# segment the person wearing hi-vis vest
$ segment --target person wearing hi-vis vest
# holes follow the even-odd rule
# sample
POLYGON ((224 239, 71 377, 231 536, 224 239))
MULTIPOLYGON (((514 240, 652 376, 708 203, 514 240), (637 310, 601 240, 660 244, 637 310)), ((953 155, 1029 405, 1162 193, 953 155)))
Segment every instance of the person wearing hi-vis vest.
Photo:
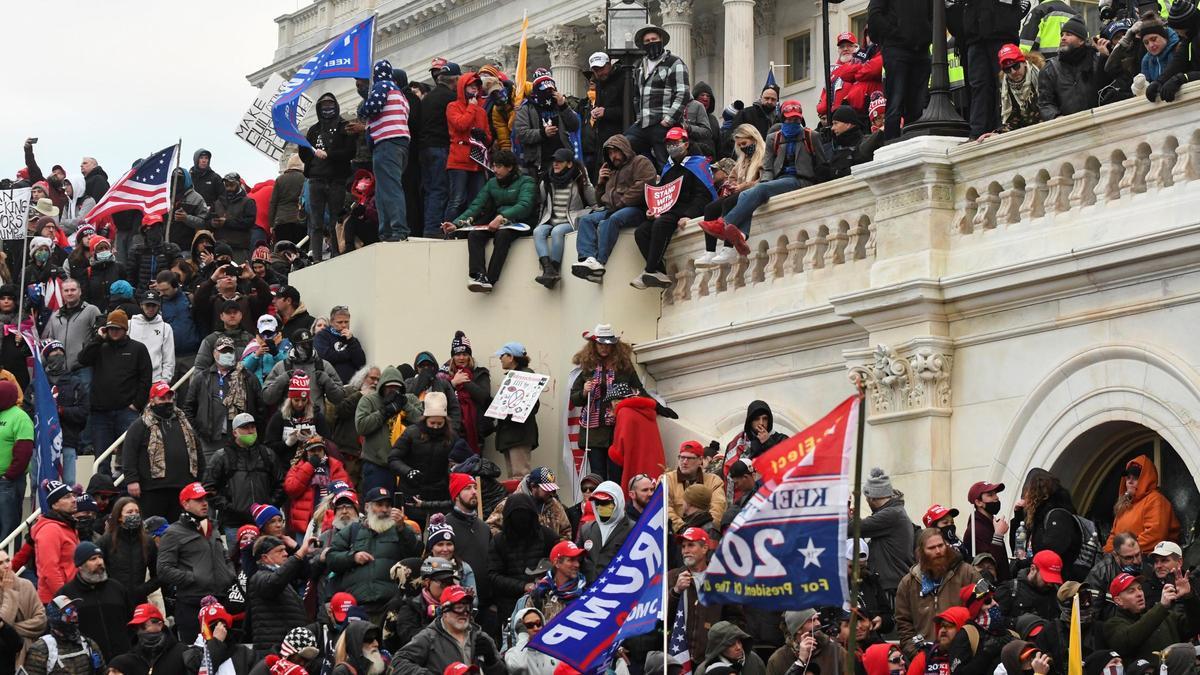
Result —
MULTIPOLYGON (((1014 0, 974 0, 968 3, 956 3, 954 7, 947 10, 949 31, 954 35, 958 56, 963 57, 969 94, 968 117, 970 124, 970 138, 976 139, 986 133, 995 131, 1000 125, 999 81, 1000 71, 998 52, 1003 45, 1017 40, 1022 12, 1020 4, 1014 0)), ((951 89, 955 79, 952 72, 951 89)))
POLYGON ((1082 19, 1081 15, 1064 0, 1045 0, 1032 8, 1021 26, 1019 46, 1023 52, 1038 51, 1047 61, 1058 54, 1063 25, 1072 18, 1082 19))

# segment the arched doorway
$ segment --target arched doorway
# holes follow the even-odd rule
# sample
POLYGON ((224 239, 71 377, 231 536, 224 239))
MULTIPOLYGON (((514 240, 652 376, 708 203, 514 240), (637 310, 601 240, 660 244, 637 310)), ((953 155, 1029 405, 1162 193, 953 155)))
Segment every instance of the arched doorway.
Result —
POLYGON ((1158 433, 1140 424, 1126 421, 1109 421, 1091 428, 1073 440, 1056 460, 1051 470, 1071 492, 1078 512, 1095 522, 1102 537, 1107 537, 1113 521, 1113 506, 1117 498, 1121 474, 1127 462, 1140 455, 1150 456, 1159 474, 1159 489, 1168 497, 1180 522, 1184 546, 1192 540, 1197 521, 1197 510, 1200 506, 1200 491, 1186 465, 1174 448, 1158 433))

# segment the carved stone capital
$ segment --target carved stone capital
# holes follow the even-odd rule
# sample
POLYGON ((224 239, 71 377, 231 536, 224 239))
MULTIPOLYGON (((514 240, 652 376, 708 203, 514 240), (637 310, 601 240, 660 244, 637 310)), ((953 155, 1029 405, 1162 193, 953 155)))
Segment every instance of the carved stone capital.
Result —
POLYGON ((755 35, 760 37, 775 34, 776 30, 776 0, 756 0, 754 8, 754 25, 755 35))
POLYGON ((717 29, 715 17, 711 14, 702 14, 696 19, 692 37, 692 47, 694 56, 699 57, 711 56, 715 53, 717 29))
POLYGON ((931 414, 948 415, 952 403, 951 378, 954 360, 952 347, 947 340, 936 338, 912 340, 897 349, 881 344, 868 353, 846 354, 859 362, 848 365, 850 381, 857 386, 865 388, 868 396, 871 416, 910 416, 914 414, 931 414))
POLYGON ((578 50, 582 37, 581 33, 573 27, 564 25, 559 25, 550 28, 543 36, 546 44, 552 67, 572 62, 578 58, 578 50))
POLYGON ((692 18, 693 8, 693 0, 660 0, 660 7, 663 25, 668 25, 682 23, 690 23, 692 18))
POLYGON ((589 11, 587 15, 588 20, 594 29, 607 44, 606 32, 607 30, 607 14, 605 5, 602 5, 589 11))

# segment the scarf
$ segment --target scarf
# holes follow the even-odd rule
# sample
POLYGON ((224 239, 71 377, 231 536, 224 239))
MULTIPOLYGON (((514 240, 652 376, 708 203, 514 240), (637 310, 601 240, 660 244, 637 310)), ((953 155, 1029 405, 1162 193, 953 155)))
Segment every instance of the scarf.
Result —
POLYGON ((568 170, 560 174, 552 171, 549 174, 549 181, 553 189, 566 189, 579 177, 578 165, 573 164, 568 170))
POLYGON ((581 574, 572 579, 568 580, 561 585, 554 584, 554 571, 550 569, 535 585, 533 596, 543 598, 550 597, 557 600, 565 605, 578 598, 584 591, 586 584, 585 577, 581 574))
POLYGON ((432 596, 427 588, 422 590, 421 595, 422 596, 421 601, 423 602, 425 609, 425 616, 431 620, 435 618, 440 601, 432 596))
POLYGON ((1039 72, 1037 67, 1027 62, 1025 78, 1019 83, 1012 83, 1008 77, 1001 77, 1001 120, 1004 124, 1012 117, 1015 103, 1017 111, 1032 111, 1037 109, 1037 91, 1036 84, 1039 72))
POLYGON ((779 133, 785 139, 785 150, 783 175, 795 175, 795 165, 796 145, 804 131, 802 125, 795 122, 788 123, 784 122, 781 126, 779 133))
POLYGON ((921 588, 920 589, 920 597, 926 597, 937 592, 942 583, 942 579, 934 579, 930 577, 923 571, 920 577, 921 588))
POLYGON ((593 388, 590 398, 581 411, 580 418, 580 424, 582 428, 594 429, 602 426, 615 427, 615 414, 611 405, 606 408, 602 408, 606 392, 614 383, 616 374, 615 370, 606 369, 602 366, 597 366, 593 374, 593 379, 597 381, 597 386, 593 388), (601 423, 601 413, 603 409, 603 421, 601 423))
MULTIPOLYGON (((156 417, 148 406, 142 414, 142 421, 149 434, 147 441, 147 452, 149 457, 150 475, 151 479, 161 479, 166 477, 166 452, 160 419, 156 417)), ((189 471, 192 476, 198 476, 198 470, 197 449, 199 445, 197 437, 189 421, 179 408, 174 407, 174 418, 180 426, 187 448, 189 467, 189 471)))
POLYGON ((238 414, 246 411, 246 397, 244 365, 238 361, 234 370, 227 374, 224 379, 225 384, 222 402, 226 409, 227 418, 231 420, 238 414))
MULTIPOLYGON (((464 437, 474 454, 482 455, 481 439, 479 435, 478 419, 479 413, 477 404, 466 389, 466 383, 454 387, 456 397, 460 405, 462 424, 465 432, 464 437)), ((450 376, 461 370, 471 376, 468 382, 473 381, 473 371, 469 368, 456 369, 452 365, 450 376)))

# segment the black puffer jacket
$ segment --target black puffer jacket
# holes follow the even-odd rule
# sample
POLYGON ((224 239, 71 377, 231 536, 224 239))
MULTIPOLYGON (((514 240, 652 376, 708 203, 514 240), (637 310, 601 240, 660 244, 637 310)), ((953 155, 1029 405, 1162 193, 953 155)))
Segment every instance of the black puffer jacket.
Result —
POLYGON ((260 565, 247 582, 247 591, 251 612, 252 632, 256 649, 269 649, 279 644, 292 628, 303 625, 307 622, 307 614, 302 599, 293 587, 293 582, 308 575, 309 567, 306 560, 292 555, 276 569, 272 570, 260 565))
POLYGON ((304 163, 304 176, 315 179, 344 181, 351 176, 351 162, 356 150, 356 137, 346 132, 347 123, 340 115, 340 107, 336 97, 331 93, 324 93, 316 103, 318 122, 309 128, 306 137, 313 149, 303 146, 298 147, 298 155, 304 163), (335 111, 329 116, 323 116, 319 112, 323 101, 333 101, 335 111), (312 149, 324 150, 327 155, 325 159, 317 158, 312 149))
POLYGON ((144 549, 138 532, 132 532, 118 527, 116 532, 106 532, 97 543, 105 554, 105 560, 110 578, 120 581, 129 592, 130 600, 134 606, 145 602, 148 595, 159 588, 156 565, 157 561, 157 547, 152 538, 148 536, 144 549), (147 581, 147 570, 150 576, 147 581))
POLYGON ((403 434, 398 438, 389 455, 389 468, 401 478, 401 484, 406 493, 419 495, 422 500, 438 501, 449 499, 449 457, 455 446, 461 443, 465 448, 466 442, 451 431, 448 424, 442 427, 436 436, 426 425, 424 420, 406 428, 403 434), (412 470, 420 471, 420 476, 415 480, 409 480, 408 475, 412 470))
POLYGON ((130 650, 131 644, 124 622, 132 615, 134 606, 124 585, 112 578, 98 584, 90 584, 77 575, 60 589, 57 594, 82 600, 79 606, 79 626, 84 635, 96 641, 106 662, 130 650))
MULTIPOLYGON (((472 568, 477 580, 489 578, 489 555, 492 537, 490 527, 473 513, 465 513, 453 507, 446 515, 446 523, 453 528, 455 536, 455 551, 458 557, 472 568)), ((486 606, 492 595, 491 584, 481 584, 478 589, 481 606, 486 606)))
MULTIPOLYGON (((557 533, 539 524, 537 508, 532 497, 523 493, 514 493, 505 503, 503 514, 504 518, 501 532, 492 539, 489 555, 487 578, 490 582, 501 616, 509 616, 517 600, 525 593, 525 585, 536 580, 536 575, 527 574, 526 570, 535 569, 543 559, 548 558, 551 550, 559 539, 557 533)), ((481 572, 475 570, 478 579, 481 572)))
POLYGON ((896 46, 925 53, 932 42, 932 5, 922 0, 870 0, 868 7, 868 30, 873 41, 886 48, 896 46))
POLYGON ((250 510, 253 504, 282 504, 284 499, 282 488, 283 475, 272 450, 264 445, 257 444, 249 448, 241 448, 231 439, 226 446, 216 452, 207 468, 204 481, 206 488, 216 495, 209 502, 218 512, 221 525, 225 528, 237 528, 246 524, 255 524, 250 510))
POLYGON ((233 261, 248 261, 250 246, 255 237, 257 206, 253 199, 249 198, 244 188, 239 187, 237 191, 231 194, 224 192, 213 207, 215 216, 225 218, 220 226, 214 223, 214 235, 217 241, 227 243, 233 251, 233 261))

